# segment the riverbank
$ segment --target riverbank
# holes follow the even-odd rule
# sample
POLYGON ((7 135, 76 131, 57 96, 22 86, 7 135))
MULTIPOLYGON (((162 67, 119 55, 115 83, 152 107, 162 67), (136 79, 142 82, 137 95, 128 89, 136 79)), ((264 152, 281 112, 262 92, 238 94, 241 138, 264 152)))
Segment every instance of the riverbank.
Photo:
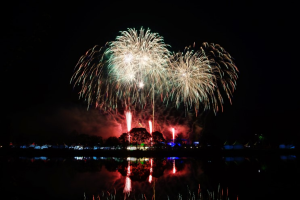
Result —
POLYGON ((3 156, 58 156, 62 157, 75 156, 89 156, 122 157, 166 157, 199 156, 210 156, 215 155, 228 156, 242 156, 274 154, 285 155, 295 155, 299 153, 294 149, 234 149, 230 150, 208 149, 179 149, 157 150, 150 150, 146 151, 136 150, 131 151, 123 150, 81 150, 59 149, 45 149, 41 150, 37 149, 0 149, 0 155, 3 156))

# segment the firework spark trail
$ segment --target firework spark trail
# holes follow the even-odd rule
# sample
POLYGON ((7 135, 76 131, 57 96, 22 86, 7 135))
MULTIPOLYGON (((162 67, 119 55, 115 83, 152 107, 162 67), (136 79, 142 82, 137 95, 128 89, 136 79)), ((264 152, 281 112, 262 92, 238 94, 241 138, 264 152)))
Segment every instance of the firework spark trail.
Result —
POLYGON ((126 112, 126 118, 127 124, 127 128, 128 134, 130 132, 131 128, 132 119, 132 115, 131 112, 127 111, 129 112, 126 112))
POLYGON ((174 144, 175 134, 175 129, 173 127, 172 130, 173 142, 174 144))
POLYGON ((79 93, 79 98, 84 98, 88 103, 88 108, 96 99, 96 108, 99 102, 103 102, 105 101, 103 93, 103 86, 106 82, 102 75, 105 64, 104 59, 104 47, 100 47, 100 49, 97 45, 88 50, 85 55, 81 56, 81 57, 75 67, 75 71, 72 77, 70 82, 73 82, 74 86, 81 84, 81 89, 79 93))
POLYGON ((152 137, 152 123, 149 119, 149 131, 151 132, 149 132, 151 135, 152 137))
POLYGON ((151 136, 151 139, 150 137, 151 141, 151 146, 152 144, 152 123, 149 119, 149 131, 151 132, 149 132, 151 136))
MULTIPOLYGON (((236 88, 236 82, 238 78, 238 75, 239 71, 233 61, 233 59, 229 53, 222 47, 218 44, 203 42, 200 48, 201 52, 205 53, 209 60, 211 66, 216 77, 216 84, 217 86, 215 90, 215 101, 218 102, 221 107, 221 108, 223 112, 223 105, 224 103, 223 98, 221 93, 225 92, 225 93, 231 104, 232 104, 232 102, 231 98, 236 88)), ((218 106, 215 106, 214 109, 215 113, 219 110, 218 106)))
POLYGON ((131 112, 127 111, 129 112, 126 112, 126 117, 127 127, 128 139, 130 145, 130 133, 132 120, 132 116, 131 112))

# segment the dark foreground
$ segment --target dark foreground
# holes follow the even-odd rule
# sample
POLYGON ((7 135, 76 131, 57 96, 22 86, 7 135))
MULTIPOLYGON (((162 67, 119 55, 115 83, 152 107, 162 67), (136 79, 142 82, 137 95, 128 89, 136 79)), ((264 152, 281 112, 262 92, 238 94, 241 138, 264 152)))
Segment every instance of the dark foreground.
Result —
MULTIPOLYGON (((63 200, 70 199, 75 200, 110 199, 119 200, 123 199, 132 200, 144 200, 148 199, 165 200, 200 200, 227 199, 254 200, 278 199, 282 200, 297 199, 299 188, 299 168, 297 156, 293 155, 288 156, 275 154, 271 151, 255 151, 256 155, 226 155, 220 156, 224 151, 215 153, 211 151, 202 149, 198 151, 185 151, 181 153, 196 155, 183 157, 163 157, 168 151, 139 152, 107 151, 54 151, 47 151, 10 151, 9 154, 36 154, 32 156, 0 156, 0 181, 2 185, 2 199, 24 199, 63 200), (140 154, 144 157, 122 157, 106 156, 113 153, 120 154, 140 154), (64 156, 64 154, 85 154, 85 156, 64 156), (90 156, 87 154, 105 154, 105 157, 90 156), (160 155, 156 157, 143 156, 149 153, 160 155), (44 155, 48 153, 56 156, 38 156, 39 153, 44 155)), ((231 153, 241 154, 246 151, 237 150, 231 153)), ((179 153, 173 150, 174 155, 179 153)))

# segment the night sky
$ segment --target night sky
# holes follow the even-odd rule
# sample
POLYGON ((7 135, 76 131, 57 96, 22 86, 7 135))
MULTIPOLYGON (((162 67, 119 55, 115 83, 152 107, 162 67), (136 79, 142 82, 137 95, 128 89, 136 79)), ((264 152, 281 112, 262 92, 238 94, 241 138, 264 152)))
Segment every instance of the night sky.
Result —
MULTIPOLYGON (((263 133, 272 139, 296 140, 298 133, 298 123, 300 107, 298 95, 299 87, 299 68, 296 55, 299 50, 297 46, 297 13, 295 5, 274 3, 257 3, 242 1, 238 3, 231 3, 212 1, 186 1, 163 1, 166 3, 158 3, 154 1, 139 1, 133 4, 128 1, 89 1, 73 2, 61 4, 48 1, 13 2, 2 7, 1 18, 1 95, 2 108, 1 137, 10 140, 19 135, 51 135, 68 133, 72 130, 88 128, 87 133, 97 134, 102 127, 101 122, 102 118, 97 111, 93 110, 86 111, 86 105, 83 100, 78 100, 77 91, 69 83, 75 65, 82 54, 95 45, 103 45, 108 41, 114 40, 120 31, 130 28, 149 28, 163 36, 165 43, 171 45, 173 51, 183 50, 185 46, 206 42, 219 44, 223 47, 234 57, 236 64, 240 72, 232 107, 227 101, 223 113, 219 113, 210 122, 213 134, 221 137, 246 138, 251 138, 254 133, 263 133), (78 125, 79 120, 82 124, 78 125)), ((105 133, 100 131, 105 138, 109 134, 109 129, 105 129, 105 133)))

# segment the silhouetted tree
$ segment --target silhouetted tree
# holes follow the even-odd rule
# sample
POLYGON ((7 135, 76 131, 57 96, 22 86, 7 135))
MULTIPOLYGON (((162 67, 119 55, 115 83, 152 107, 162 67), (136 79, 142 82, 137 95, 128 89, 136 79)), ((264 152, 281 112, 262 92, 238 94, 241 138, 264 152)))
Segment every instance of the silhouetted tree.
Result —
POLYGON ((156 131, 152 133, 153 143, 158 144, 162 142, 165 142, 165 137, 164 139, 163 134, 157 131, 156 131))
POLYGON ((152 133, 152 140, 153 144, 152 145, 159 148, 162 146, 164 145, 161 143, 165 142, 165 137, 164 139, 163 134, 157 131, 156 131, 152 133))
MULTIPOLYGON (((210 145, 212 147, 220 148, 223 147, 223 146, 225 142, 224 142, 213 134, 214 133, 208 132, 207 131, 207 135, 206 133, 202 138, 201 143, 201 145, 205 146, 210 145)), ((229 139, 228 141, 227 139, 227 143, 230 144, 232 144, 236 142, 236 140, 233 140, 235 141, 229 139)))
POLYGON ((117 171, 118 167, 118 162, 116 162, 116 161, 112 159, 105 162, 105 167, 109 172, 113 172, 117 171))
POLYGON ((175 143, 178 144, 182 145, 185 140, 182 133, 178 133, 180 134, 177 134, 175 139, 175 143))
POLYGON ((110 137, 106 140, 105 145, 108 146, 116 146, 120 144, 118 138, 116 137, 110 137))
POLYGON ((136 145, 139 144, 143 143, 147 143, 149 142, 151 137, 150 132, 149 134, 145 128, 133 128, 130 132, 130 141, 131 143, 135 143, 136 145))
POLYGON ((103 143, 102 137, 101 136, 97 136, 93 135, 89 137, 89 143, 88 141, 89 145, 94 146, 99 144, 102 145, 103 143))
MULTIPOLYGON (((147 180, 150 174, 150 163, 149 161, 147 162, 143 162, 143 165, 141 162, 131 163, 130 168, 131 172, 130 175, 130 179, 133 181, 143 181, 147 180)), ((124 176, 126 176, 128 168, 128 166, 127 162, 125 162, 118 166, 118 171, 124 176)))
POLYGON ((69 145, 73 144, 77 144, 79 143, 85 145, 93 146, 99 144, 103 144, 103 141, 101 136, 92 135, 84 134, 80 134, 75 130, 74 130, 66 137, 60 139, 59 143, 64 143, 66 141, 69 145))
POLYGON ((83 145, 87 145, 89 138, 90 137, 86 134, 80 134, 78 137, 78 142, 83 145))
POLYGON ((78 143, 78 139, 79 133, 75 130, 73 130, 69 135, 69 144, 78 143))
POLYGON ((128 141, 129 137, 128 139, 128 133, 122 133, 120 137, 119 138, 119 142, 122 144, 123 148, 124 148, 129 145, 129 139, 128 141))
POLYGON ((164 171, 167 167, 167 161, 162 159, 156 158, 152 161, 154 161, 153 164, 153 174, 152 172, 153 177, 154 177, 158 178, 164 174, 164 171))

